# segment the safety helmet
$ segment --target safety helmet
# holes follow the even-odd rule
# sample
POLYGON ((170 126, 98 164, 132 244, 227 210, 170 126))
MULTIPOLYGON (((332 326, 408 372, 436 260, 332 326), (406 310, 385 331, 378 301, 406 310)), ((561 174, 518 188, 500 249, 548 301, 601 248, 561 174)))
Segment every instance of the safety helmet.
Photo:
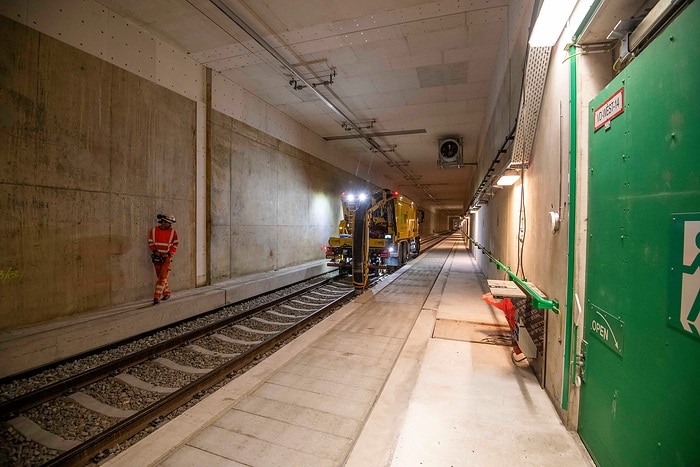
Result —
POLYGON ((164 221, 173 224, 176 222, 175 217, 171 215, 165 214, 158 214, 157 217, 158 221, 160 222, 164 221))

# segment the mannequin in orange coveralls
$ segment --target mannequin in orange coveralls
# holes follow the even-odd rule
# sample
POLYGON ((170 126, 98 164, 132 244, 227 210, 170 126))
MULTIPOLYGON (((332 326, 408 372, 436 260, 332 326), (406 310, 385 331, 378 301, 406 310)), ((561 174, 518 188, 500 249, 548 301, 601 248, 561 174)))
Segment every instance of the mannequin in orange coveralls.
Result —
POLYGON ((170 298, 170 290, 168 284, 168 275, 171 269, 172 256, 176 253, 179 244, 177 231, 171 226, 176 222, 174 216, 170 215, 157 214, 158 226, 151 229, 148 238, 148 243, 157 278, 153 301, 155 305, 170 298))

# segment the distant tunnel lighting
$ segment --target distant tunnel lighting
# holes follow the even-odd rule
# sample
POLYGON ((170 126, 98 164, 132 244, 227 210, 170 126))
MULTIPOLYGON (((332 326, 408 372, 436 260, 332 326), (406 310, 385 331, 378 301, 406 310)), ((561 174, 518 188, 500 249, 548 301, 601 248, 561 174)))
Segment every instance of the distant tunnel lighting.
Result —
POLYGON ((508 171, 502 175, 497 182, 497 185, 502 186, 510 186, 520 179, 520 175, 513 171, 508 171))
POLYGON ((554 45, 563 31, 565 25, 571 14, 576 3, 576 0, 544 0, 528 42, 531 47, 550 47, 554 45))

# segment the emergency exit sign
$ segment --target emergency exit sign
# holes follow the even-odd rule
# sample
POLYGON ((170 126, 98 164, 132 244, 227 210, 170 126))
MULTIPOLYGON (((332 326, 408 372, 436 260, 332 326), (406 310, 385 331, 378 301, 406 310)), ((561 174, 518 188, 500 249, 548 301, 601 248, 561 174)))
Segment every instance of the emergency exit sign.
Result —
POLYGON ((696 338, 700 338, 700 212, 684 213, 672 214, 671 219, 669 254, 670 260, 668 289, 669 293, 668 322, 671 326, 675 327, 696 338))
POLYGON ((608 125, 610 121, 611 121, 619 115, 624 112, 624 88, 620 88, 609 98, 604 103, 594 110, 594 131, 596 131, 602 127, 608 125))

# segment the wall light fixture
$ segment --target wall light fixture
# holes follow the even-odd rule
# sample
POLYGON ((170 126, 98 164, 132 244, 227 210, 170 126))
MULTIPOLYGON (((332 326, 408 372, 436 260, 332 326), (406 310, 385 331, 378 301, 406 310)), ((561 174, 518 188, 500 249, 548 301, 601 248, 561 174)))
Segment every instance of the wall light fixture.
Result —
POLYGON ((501 176, 497 181, 497 185, 502 186, 509 186, 513 184, 520 179, 520 174, 518 171, 511 169, 507 169, 501 176))

